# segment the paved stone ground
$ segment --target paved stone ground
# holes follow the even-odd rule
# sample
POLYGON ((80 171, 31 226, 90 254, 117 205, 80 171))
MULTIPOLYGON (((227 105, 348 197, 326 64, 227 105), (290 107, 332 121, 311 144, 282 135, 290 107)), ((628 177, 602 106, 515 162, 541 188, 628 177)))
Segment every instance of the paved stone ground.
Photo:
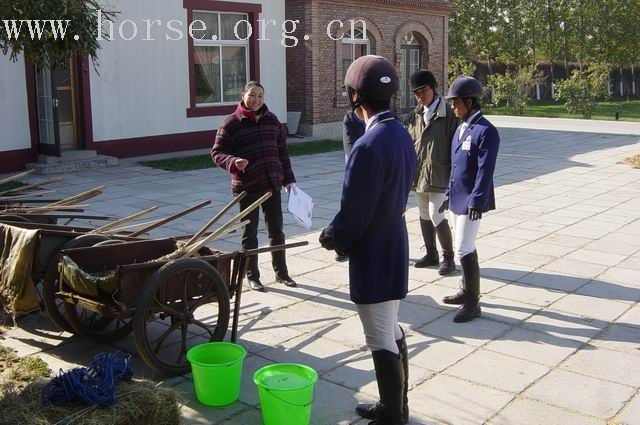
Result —
MULTIPOLYGON (((501 129, 502 145, 496 173, 498 210, 483 217, 478 246, 482 272, 482 318, 463 325, 452 324, 453 309, 441 303, 441 297, 457 290, 459 276, 441 278, 435 270, 410 269, 410 293, 399 309, 402 323, 408 330, 411 371, 410 407, 413 424, 640 424, 640 171, 617 163, 627 156, 640 153, 640 124, 492 117, 501 129)), ((288 253, 289 268, 301 286, 295 290, 274 283, 268 257, 261 258, 263 281, 269 285, 267 294, 248 291, 243 294, 240 339, 250 352, 245 363, 240 401, 225 409, 208 408, 195 401, 190 376, 160 381, 181 391, 184 397, 183 417, 186 424, 260 425, 259 399, 251 376, 259 367, 274 362, 300 362, 314 367, 319 373, 312 418, 312 424, 364 424, 352 412, 357 401, 374 399, 377 393, 370 355, 366 350, 357 317, 348 295, 347 265, 334 262, 332 254, 318 247, 317 235, 337 211, 343 171, 343 154, 336 152, 292 159, 299 186, 315 199, 314 231, 304 231, 285 213, 287 240, 307 240, 311 244, 288 253)), ((105 194, 91 203, 92 211, 123 216, 152 205, 159 205, 158 217, 205 199, 214 199, 214 206, 174 223, 154 235, 162 236, 194 231, 230 199, 228 176, 219 168, 174 174, 125 162, 116 168, 100 169, 68 175, 59 192, 72 194, 103 184, 108 187, 105 194)), ((23 355, 39 355, 54 369, 87 363, 96 352, 133 347, 132 337, 110 344, 98 344, 55 331, 47 320, 36 314, 21 320, 18 328, 0 330, 0 343, 16 348, 23 355)), ((422 256, 416 202, 411 198, 408 214, 412 260, 422 256)), ((220 249, 237 249, 237 235, 214 244, 220 249)), ((155 378, 136 356, 134 363, 139 376, 155 378)))

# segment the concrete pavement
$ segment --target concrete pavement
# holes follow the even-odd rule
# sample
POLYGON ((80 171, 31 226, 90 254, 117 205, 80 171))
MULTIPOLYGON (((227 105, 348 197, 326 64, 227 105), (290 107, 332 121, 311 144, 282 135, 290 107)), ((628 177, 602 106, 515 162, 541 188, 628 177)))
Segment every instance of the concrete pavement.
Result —
MULTIPOLYGON (((410 359, 410 404, 412 424, 640 424, 640 172, 618 162, 640 151, 640 124, 606 122, 606 126, 577 120, 544 120, 489 117, 499 125, 502 141, 495 178, 498 209, 483 218, 478 245, 482 277, 482 318, 461 326, 452 323, 454 309, 441 303, 441 297, 457 290, 459 276, 441 278, 434 269, 410 269, 410 294, 401 304, 400 319, 408 331, 410 359)), ((183 418, 185 424, 261 424, 258 395, 251 376, 259 367, 274 362, 298 362, 314 367, 319 373, 311 424, 365 424, 352 413, 358 400, 375 400, 377 392, 370 353, 366 351, 360 325, 348 293, 347 264, 334 262, 333 254, 320 248, 317 235, 338 210, 344 160, 341 151, 292 158, 299 186, 314 198, 314 230, 303 230, 285 213, 286 233, 289 241, 307 240, 311 245, 288 252, 289 270, 299 284, 299 289, 276 285, 268 256, 260 257, 263 282, 268 285, 268 293, 244 292, 239 342, 248 348, 240 401, 226 408, 208 408, 195 401, 190 376, 160 381, 183 392, 183 418)), ((154 233, 158 237, 195 231, 231 198, 228 175, 218 169, 173 173, 130 164, 67 175, 58 190, 72 195, 104 183, 107 192, 91 203, 91 212, 124 216, 152 205, 160 205, 155 218, 210 198, 215 206, 189 216, 154 233)), ((20 321, 18 328, 0 329, 0 344, 12 346, 21 354, 42 356, 54 369, 87 363, 96 352, 132 348, 131 336, 111 344, 98 344, 58 332, 44 317, 35 314, 20 321)), ((417 210, 412 196, 407 215, 413 261, 422 255, 417 210)), ((213 244, 221 250, 238 249, 238 235, 213 244)), ((140 376, 155 378, 136 356, 134 363, 140 376)), ((261 241, 267 241, 262 224, 261 241)))

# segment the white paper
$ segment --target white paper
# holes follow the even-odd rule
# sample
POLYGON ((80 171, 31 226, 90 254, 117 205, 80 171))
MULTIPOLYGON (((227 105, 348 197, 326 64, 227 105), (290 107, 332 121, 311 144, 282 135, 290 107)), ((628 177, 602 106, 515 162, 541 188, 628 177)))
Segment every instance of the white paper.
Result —
POLYGON ((298 223, 307 229, 311 229, 312 223, 312 218, 313 202, 310 196, 297 187, 294 189, 289 191, 288 204, 287 209, 294 217, 298 223))

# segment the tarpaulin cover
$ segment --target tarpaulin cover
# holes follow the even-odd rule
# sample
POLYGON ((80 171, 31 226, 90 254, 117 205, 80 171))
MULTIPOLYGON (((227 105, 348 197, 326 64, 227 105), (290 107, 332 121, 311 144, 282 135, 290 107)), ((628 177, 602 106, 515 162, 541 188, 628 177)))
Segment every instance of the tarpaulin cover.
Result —
POLYGON ((35 287, 31 276, 38 239, 38 230, 24 229, 0 223, 0 307, 15 317, 19 315, 39 310, 35 287))

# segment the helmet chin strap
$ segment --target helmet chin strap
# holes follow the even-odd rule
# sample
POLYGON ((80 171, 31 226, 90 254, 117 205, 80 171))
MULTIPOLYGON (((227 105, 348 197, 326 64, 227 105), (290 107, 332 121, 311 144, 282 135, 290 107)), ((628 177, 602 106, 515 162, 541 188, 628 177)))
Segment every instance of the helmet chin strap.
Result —
POLYGON ((362 105, 362 97, 355 90, 350 87, 348 87, 348 96, 351 109, 355 112, 356 109, 362 105), (353 94, 356 94, 356 100, 353 100, 354 97, 353 94))

